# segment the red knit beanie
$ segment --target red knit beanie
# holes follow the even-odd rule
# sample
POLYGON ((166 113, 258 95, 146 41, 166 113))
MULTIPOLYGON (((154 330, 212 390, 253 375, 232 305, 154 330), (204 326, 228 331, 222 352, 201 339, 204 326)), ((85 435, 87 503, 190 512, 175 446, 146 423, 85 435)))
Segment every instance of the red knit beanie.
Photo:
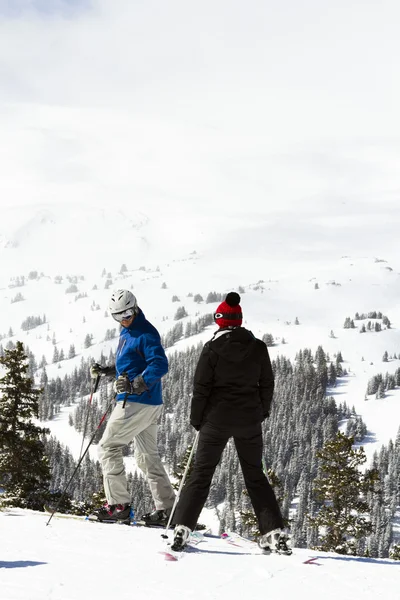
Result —
POLYGON ((220 304, 214 314, 214 319, 216 323, 220 328, 241 326, 242 322, 242 311, 240 305, 240 297, 238 293, 235 292, 231 292, 226 295, 225 301, 220 304))

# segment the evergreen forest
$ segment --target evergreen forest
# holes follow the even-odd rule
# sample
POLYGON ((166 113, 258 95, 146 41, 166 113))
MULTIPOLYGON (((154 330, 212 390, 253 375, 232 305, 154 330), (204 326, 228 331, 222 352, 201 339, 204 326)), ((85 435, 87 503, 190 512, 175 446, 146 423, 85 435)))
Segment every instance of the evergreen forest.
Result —
MULTIPOLYGON (((306 348, 298 352, 293 362, 282 355, 272 362, 275 379, 275 394, 270 417, 263 423, 265 467, 279 499, 284 517, 292 533, 294 547, 318 547, 320 533, 313 523, 322 506, 313 484, 321 474, 321 450, 338 435, 339 427, 345 425, 346 433, 359 444, 367 432, 367 425, 347 404, 337 404, 332 394, 340 377, 346 377, 341 352, 330 358, 320 345, 315 352, 306 348)), ((59 413, 62 407, 71 407, 69 425, 86 437, 82 444, 87 445, 108 406, 113 402, 112 380, 104 378, 90 405, 88 399, 91 390, 90 367, 92 360, 81 360, 80 365, 62 378, 48 379, 44 365, 39 369, 29 349, 25 349, 28 375, 37 378, 41 389, 37 409, 40 421, 49 421, 59 413)), ((193 440, 195 433, 189 422, 193 376, 203 344, 169 352, 169 372, 163 379, 164 408, 159 429, 159 450, 171 475, 175 473, 193 440)), ((374 492, 364 493, 372 525, 368 534, 357 542, 357 554, 387 558, 393 545, 393 516, 400 502, 399 478, 400 474, 400 432, 397 439, 382 447, 370 466, 378 475, 374 492)), ((221 530, 235 530, 248 536, 253 532, 244 515, 252 512, 232 440, 228 444, 215 474, 206 506, 217 511, 221 530)), ((68 501, 83 512, 94 500, 102 500, 102 482, 100 464, 87 456, 68 490, 68 501)), ((56 497, 60 495, 76 467, 76 463, 69 450, 53 437, 42 435, 51 476, 50 492, 56 497)), ((134 509, 137 516, 154 508, 148 486, 140 472, 128 474, 134 509)), ((113 352, 100 358, 102 364, 114 364, 113 352)), ((377 376, 370 388, 385 384, 385 377, 377 376)), ((197 332, 207 321, 200 320, 189 329, 197 332)), ((126 456, 134 455, 134 444, 124 449, 126 456)), ((105 423, 96 433, 94 444, 100 439, 105 423)), ((398 385, 397 379, 389 384, 398 385)), ((170 344, 174 343, 171 333, 170 344)))

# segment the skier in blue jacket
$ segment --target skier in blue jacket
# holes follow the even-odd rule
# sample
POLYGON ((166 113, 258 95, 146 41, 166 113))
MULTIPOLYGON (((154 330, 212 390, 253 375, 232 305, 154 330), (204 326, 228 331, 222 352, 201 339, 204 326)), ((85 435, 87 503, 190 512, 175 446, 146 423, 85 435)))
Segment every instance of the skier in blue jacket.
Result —
POLYGON ((175 494, 158 453, 157 444, 157 423, 162 410, 162 397, 161 378, 168 372, 168 362, 157 330, 145 317, 142 310, 138 307, 136 297, 128 290, 116 290, 111 297, 109 307, 112 317, 122 325, 116 356, 115 366, 104 367, 96 363, 91 367, 91 375, 95 378, 100 375, 115 376, 116 405, 111 415, 99 445, 98 453, 103 472, 104 487, 107 500, 107 504, 96 513, 99 520, 103 521, 128 520, 131 508, 131 498, 127 486, 127 482, 123 460, 123 447, 134 440, 136 463, 146 476, 155 504, 155 510, 141 517, 151 524, 166 524, 175 499, 175 494))

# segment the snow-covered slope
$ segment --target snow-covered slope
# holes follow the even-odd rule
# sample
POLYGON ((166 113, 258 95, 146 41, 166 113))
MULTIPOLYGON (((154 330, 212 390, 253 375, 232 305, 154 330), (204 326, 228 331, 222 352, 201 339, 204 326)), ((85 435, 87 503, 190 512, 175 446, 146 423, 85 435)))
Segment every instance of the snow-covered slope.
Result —
POLYGON ((397 596, 400 571, 400 563, 386 559, 370 559, 342 556, 335 554, 296 549, 290 557, 282 556, 253 554, 247 548, 234 546, 216 537, 208 537, 197 546, 197 552, 185 554, 182 559, 175 562, 166 561, 161 552, 168 549, 158 530, 112 525, 97 524, 66 518, 54 518, 47 528, 48 515, 20 510, 9 510, 0 514, 1 539, 0 576, 1 597, 5 600, 106 600, 117 597, 121 600, 137 598, 174 600, 178 598, 225 600, 246 597, 318 600, 322 597, 328 600, 353 600, 355 596, 367 600, 394 600, 397 596))
MULTIPOLYGON (((147 317, 165 334, 175 325, 174 315, 179 306, 184 306, 188 314, 183 323, 214 311, 217 305, 204 302, 210 291, 222 293, 241 287, 244 324, 258 336, 271 332, 276 342, 270 350, 271 356, 285 355, 293 359, 299 350, 306 347, 314 351, 320 344, 332 358, 340 349, 348 373, 331 392, 340 403, 344 401, 362 415, 369 429, 365 447, 370 458, 375 449, 395 436, 400 422, 400 389, 392 390, 384 399, 365 398, 368 380, 377 373, 393 372, 400 367, 400 358, 381 359, 386 350, 390 357, 400 356, 400 274, 400 265, 394 256, 382 255, 372 240, 370 253, 343 253, 348 248, 354 250, 357 241, 347 234, 339 250, 309 240, 301 222, 291 245, 282 222, 276 222, 275 240, 282 236, 282 244, 273 251, 267 214, 256 224, 254 217, 227 219, 222 228, 206 227, 189 212, 183 222, 192 220, 190 229, 184 227, 178 218, 165 218, 116 207, 98 210, 72 205, 35 206, 22 213, 14 210, 5 211, 0 230, 2 235, 0 285, 0 333, 3 346, 18 339, 26 343, 39 361, 46 356, 48 377, 63 376, 80 363, 81 357, 99 358, 102 351, 106 357, 116 345, 116 339, 105 341, 107 330, 119 328, 106 311, 112 289, 123 287, 132 289, 147 317), (374 310, 382 312, 391 321, 391 328, 362 334, 358 331, 366 320, 355 321, 356 329, 343 329, 345 318, 374 310), (23 331, 20 326, 27 316, 44 316, 47 322, 29 331, 23 331), (70 345, 75 345, 76 358, 52 364, 54 348, 68 356, 70 345), (85 349, 85 337, 93 335, 92 346, 85 349), (203 302, 193 302, 196 294, 203 296, 203 302), (15 301, 17 294, 22 294, 23 300, 15 301), (8 336, 11 326, 14 337, 8 336)), ((214 328, 210 327, 200 335, 179 341, 173 349, 209 339, 214 328)), ((64 437, 59 417, 53 427, 64 441, 70 441, 67 432, 64 437)), ((359 234, 366 226, 364 220, 359 234)))

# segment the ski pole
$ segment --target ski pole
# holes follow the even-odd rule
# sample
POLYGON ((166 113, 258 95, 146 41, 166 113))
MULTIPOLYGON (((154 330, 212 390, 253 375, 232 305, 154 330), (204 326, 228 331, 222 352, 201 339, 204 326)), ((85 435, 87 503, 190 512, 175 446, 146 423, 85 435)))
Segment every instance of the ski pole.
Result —
POLYGON ((49 525, 50 521, 60 505, 62 500, 64 497, 81 464, 89 449, 94 440, 97 433, 104 421, 115 399, 116 395, 115 395, 112 400, 109 404, 99 423, 90 440, 84 452, 78 462, 71 476, 60 497, 45 526, 49 525))
POLYGON ((90 409, 92 401, 94 395, 97 391, 101 375, 99 373, 94 381, 94 386, 93 383, 93 379, 92 382, 92 388, 87 407, 86 419, 85 420, 83 433, 81 447, 79 455, 79 459, 82 455, 82 454, 84 442, 86 435, 87 427, 89 416, 90 409))
POLYGON ((263 472, 266 477, 268 476, 266 462, 264 457, 262 457, 262 466, 263 472))
POLYGON ((171 523, 175 510, 177 504, 179 500, 180 495, 191 463, 192 457, 198 441, 200 431, 197 431, 192 447, 181 482, 177 493, 175 499, 169 518, 166 528, 165 533, 160 535, 164 538, 168 538, 167 533, 171 523))

